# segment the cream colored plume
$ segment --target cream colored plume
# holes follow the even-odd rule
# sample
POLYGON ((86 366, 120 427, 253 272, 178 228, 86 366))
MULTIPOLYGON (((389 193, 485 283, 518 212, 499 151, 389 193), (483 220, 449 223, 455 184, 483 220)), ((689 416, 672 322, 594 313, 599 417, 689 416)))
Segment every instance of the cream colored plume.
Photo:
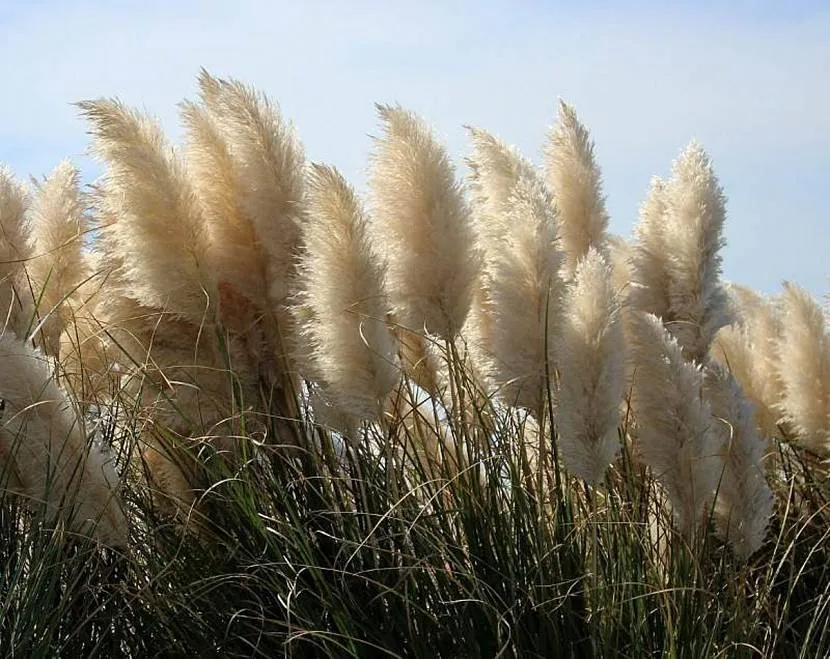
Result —
POLYGON ((504 401, 539 413, 546 400, 545 391, 555 363, 554 350, 560 319, 561 299, 564 286, 559 274, 562 256, 557 237, 558 218, 550 194, 536 176, 523 176, 512 191, 505 220, 511 229, 505 234, 501 250, 488 255, 485 267, 489 275, 491 326, 492 379, 504 401))
POLYGON ((80 195, 78 170, 66 160, 59 165, 45 181, 39 185, 29 215, 29 240, 33 257, 28 268, 33 285, 38 315, 43 319, 38 340, 47 354, 58 358, 61 332, 73 322, 74 309, 82 303, 80 289, 88 275, 82 252, 85 229, 85 207, 80 195))
POLYGON ((650 190, 640 209, 639 221, 635 229, 635 242, 633 246, 631 262, 632 282, 629 290, 628 299, 633 308, 646 313, 651 313, 661 318, 667 318, 669 313, 668 276, 667 254, 668 248, 664 234, 667 220, 667 184, 662 178, 654 177, 651 182, 650 190))
POLYGON ((778 406, 783 391, 778 370, 778 346, 781 329, 781 324, 775 307, 770 300, 744 287, 732 284, 728 289, 736 318, 735 322, 719 330, 710 349, 712 358, 726 366, 739 382, 749 401, 753 404, 756 424, 763 437, 773 437, 779 434, 778 424, 781 414, 778 406))
POLYGON ((706 368, 704 380, 704 393, 714 416, 713 428, 720 438, 723 473, 718 485, 715 507, 715 521, 722 536, 726 538, 741 559, 747 559, 762 546, 773 509, 773 495, 766 481, 763 461, 766 443, 756 433, 752 405, 746 400, 738 383, 725 367, 718 364, 711 364, 706 368))
POLYGON ((601 174, 594 157, 594 146, 587 129, 579 122, 574 108, 560 100, 557 123, 549 133, 545 149, 548 182, 554 195, 560 217, 560 235, 565 255, 565 266, 569 275, 573 273, 579 260, 584 257, 590 247, 603 250, 609 218, 605 206, 601 174))
POLYGON ((792 283, 785 283, 781 301, 782 310, 781 325, 782 329, 779 346, 779 372, 783 388, 783 392, 780 409, 785 419, 792 427, 800 444, 822 455, 830 454, 830 340, 821 306, 805 291, 792 283))
POLYGON ((717 329, 729 323, 727 298, 720 282, 721 266, 720 249, 724 246, 723 227, 725 218, 724 197, 708 156, 696 142, 692 142, 674 164, 672 177, 667 193, 666 223, 664 229, 664 245, 667 251, 667 269, 669 310, 663 322, 680 344, 687 359, 701 362, 705 357, 717 329))
POLYGON ((619 303, 613 287, 611 271, 600 252, 591 247, 577 266, 572 284, 565 295, 563 320, 557 351, 560 385, 557 398, 558 437, 566 467, 574 474, 592 484, 598 484, 619 450, 619 410, 625 387, 625 353, 619 303))
POLYGON ((27 265, 31 255, 30 249, 26 239, 25 216, 29 201, 23 188, 5 166, 0 165, 0 331, 8 327, 22 337, 30 328, 33 308, 30 284, 26 274, 27 265))
POLYGON ((469 210, 455 177, 454 169, 446 152, 419 118, 399 107, 378 105, 378 112, 384 124, 384 135, 376 141, 371 163, 370 182, 372 197, 373 240, 379 253, 387 259, 387 289, 399 322, 416 331, 425 330, 446 339, 454 337, 462 327, 468 312, 478 267, 478 262, 469 210))
POLYGON ((269 295, 268 265, 269 256, 255 226, 243 207, 244 182, 239 180, 231 149, 216 120, 204 107, 184 101, 181 106, 181 114, 187 131, 186 151, 188 170, 207 225, 210 259, 217 280, 231 285, 251 301, 264 301, 269 295))
POLYGON ((470 131, 473 150, 467 161, 471 170, 470 185, 473 215, 479 245, 484 250, 490 251, 499 249, 501 239, 510 228, 505 219, 511 195, 520 177, 535 176, 535 169, 532 163, 520 155, 517 150, 501 141, 484 129, 472 128, 470 131))
MULTIPOLYGON (((199 79, 202 101, 218 134, 223 137, 232 163, 222 162, 222 171, 213 174, 223 178, 222 186, 234 179, 239 187, 238 205, 230 219, 238 227, 242 221, 241 214, 250 219, 259 238, 248 249, 255 250, 260 243, 269 256, 267 268, 270 282, 270 295, 274 304, 282 306, 293 291, 295 268, 301 237, 304 197, 304 151, 290 124, 283 120, 277 107, 263 95, 237 81, 214 78, 203 70, 199 79)), ((228 157, 214 143, 211 159, 228 157)), ((237 245, 243 234, 238 234, 238 238, 233 238, 233 245, 237 245)))
POLYGON ((209 314, 215 312, 215 282, 210 271, 207 229, 197 198, 181 161, 166 142, 158 125, 147 116, 134 111, 115 100, 98 100, 79 103, 83 115, 91 122, 94 139, 93 151, 107 166, 104 202, 116 220, 108 230, 123 263, 123 273, 133 297, 144 306, 166 309, 197 324, 209 314))
POLYGON ((713 428, 710 406, 703 398, 703 374, 699 366, 684 359, 680 346, 655 315, 636 312, 631 317, 631 354, 634 379, 631 403, 637 425, 635 449, 639 457, 652 471, 665 490, 681 530, 690 536, 701 522, 713 498, 721 473, 718 438, 713 428))
POLYGON ((236 336, 227 336, 223 346, 216 338, 215 327, 207 326, 201 316, 197 319, 184 316, 176 310, 144 304, 134 296, 135 288, 129 276, 118 240, 128 218, 114 214, 108 206, 115 190, 107 184, 94 199, 102 223, 95 242, 95 250, 89 259, 95 287, 84 313, 79 315, 72 330, 78 330, 78 336, 64 334, 63 342, 68 351, 61 366, 75 391, 105 392, 116 379, 121 393, 136 396, 145 412, 152 411, 154 419, 182 435, 209 433, 214 426, 234 414, 235 406, 228 366, 234 369, 248 401, 253 398, 251 380, 257 376, 256 368, 244 362, 245 355, 236 349, 236 336))
POLYGON ((315 164, 309 178, 308 214, 304 234, 305 251, 300 262, 299 275, 302 290, 301 303, 307 313, 298 322, 300 334, 307 344, 311 368, 310 376, 320 381, 329 397, 345 411, 362 420, 377 420, 384 399, 401 377, 396 360, 397 344, 385 321, 389 310, 384 290, 384 271, 369 242, 367 221, 355 193, 336 169, 315 164))
POLYGON ((520 177, 535 177, 534 166, 514 149, 483 129, 471 128, 470 132, 473 150, 467 161, 471 171, 470 182, 472 205, 472 214, 477 243, 482 259, 479 281, 474 291, 470 309, 463 331, 465 353, 469 353, 472 363, 482 387, 489 387, 492 364, 492 305, 490 281, 492 277, 491 264, 502 246, 504 237, 511 229, 507 219, 511 196, 520 177))
POLYGON ((14 476, 4 483, 27 500, 28 505, 35 510, 43 509, 50 523, 60 517, 67 520, 73 530, 86 531, 88 523, 95 524, 91 531, 93 536, 109 544, 122 545, 126 542, 127 526, 118 496, 118 480, 109 458, 86 439, 69 399, 53 380, 49 360, 39 351, 6 333, 0 337, 0 396, 4 404, 0 426, 0 443, 5 468, 14 476))

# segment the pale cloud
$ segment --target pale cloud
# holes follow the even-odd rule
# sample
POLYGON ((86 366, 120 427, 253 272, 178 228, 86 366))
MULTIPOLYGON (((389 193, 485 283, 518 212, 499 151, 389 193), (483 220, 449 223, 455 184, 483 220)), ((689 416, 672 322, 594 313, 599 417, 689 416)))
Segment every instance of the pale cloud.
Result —
POLYGON ((235 2, 145 2, 30 3, 0 16, 0 61, 4 62, 0 128, 0 158, 21 173, 44 173, 64 156, 79 156, 86 143, 85 129, 70 102, 84 98, 114 95, 157 114, 173 137, 178 137, 176 102, 195 93, 195 76, 200 66, 250 82, 269 94, 295 123, 311 157, 333 163, 362 186, 370 133, 376 130, 373 101, 400 102, 422 114, 440 133, 457 159, 468 151, 462 124, 484 125, 537 159, 557 95, 573 103, 596 139, 616 231, 628 235, 651 173, 667 173, 672 158, 694 136, 710 150, 730 198, 726 275, 768 291, 783 277, 799 280, 817 294, 828 288, 823 253, 830 241, 823 195, 830 182, 830 88, 825 83, 830 64, 830 12, 811 11, 757 20, 747 11, 710 9, 673 11, 660 5, 596 9, 558 8, 557 3, 413 2, 273 2, 242 0, 235 2))

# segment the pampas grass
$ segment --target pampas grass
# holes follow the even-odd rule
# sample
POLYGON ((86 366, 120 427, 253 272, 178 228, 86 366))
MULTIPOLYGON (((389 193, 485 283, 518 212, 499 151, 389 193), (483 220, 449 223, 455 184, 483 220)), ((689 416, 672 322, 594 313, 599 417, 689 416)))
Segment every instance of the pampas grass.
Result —
POLYGON ((721 260, 719 252, 724 243, 725 200, 709 158, 698 143, 692 142, 673 164, 672 177, 667 183, 653 178, 650 193, 641 211, 633 262, 634 287, 631 292, 631 302, 637 309, 660 317, 681 346, 687 359, 700 362, 705 358, 716 331, 730 322, 726 294, 720 282, 721 260))
POLYGON ((606 210, 600 171, 594 156, 594 145, 586 128, 578 119, 573 107, 560 100, 556 125, 550 130, 545 147, 545 155, 548 182, 554 195, 560 218, 560 235, 565 255, 565 267, 570 276, 575 271, 578 261, 586 255, 589 248, 604 250, 609 217, 606 210))
POLYGON ((623 398, 625 383, 625 351, 619 305, 613 288, 611 270, 600 253, 590 248, 577 266, 572 284, 564 297, 562 326, 557 352, 560 383, 557 398, 558 437, 565 465, 572 473, 592 484, 598 484, 619 450, 619 408, 623 398))
POLYGON ((201 73, 199 99, 182 104, 185 150, 168 145, 154 121, 113 101, 84 102, 105 177, 81 191, 73 168, 65 164, 29 194, 4 171, 0 179, 0 288, 9 321, 0 341, 0 649, 13 656, 197 656, 405 654, 415 656, 557 655, 714 656, 750 647, 761 656, 825 656, 830 646, 827 447, 827 319, 807 294, 790 286, 775 305, 735 286, 728 311, 719 277, 724 199, 705 152, 694 144, 681 155, 669 181, 654 184, 632 244, 608 235, 598 167, 587 132, 566 105, 547 145, 549 185, 514 147, 474 128, 468 188, 457 182, 451 160, 421 119, 397 107, 380 107, 383 131, 372 152, 369 211, 335 168, 305 165, 301 145, 273 102, 248 86, 201 73), (103 542, 74 541, 75 531, 103 542))
POLYGON ((302 292, 300 303, 305 315, 298 323, 310 360, 310 377, 321 382, 336 404, 359 419, 377 420, 383 401, 399 380, 400 372, 396 363, 397 345, 386 323, 389 308, 384 289, 384 272, 369 242, 367 220, 353 191, 335 169, 315 164, 309 179, 308 218, 304 233, 305 252, 300 265, 302 292))
POLYGON ((419 118, 399 107, 377 105, 378 113, 383 123, 384 135, 376 141, 371 161, 370 182, 372 201, 373 238, 378 250, 387 260, 387 289, 397 320, 408 329, 428 332, 446 339, 452 339, 463 326, 469 309, 478 267, 478 257, 473 247, 473 235, 469 210, 446 152, 419 118))
POLYGON ((135 299, 145 306, 170 310, 198 324, 214 310, 216 285, 209 268, 207 233, 204 219, 180 158, 167 144, 158 125, 147 116, 131 110, 118 101, 98 100, 79 103, 82 113, 93 126, 94 152, 107 166, 105 194, 102 201, 117 220, 108 230, 123 262, 123 272, 135 299))
POLYGON ((231 284, 251 300, 264 300, 268 294, 268 255, 254 224, 243 208, 244 185, 238 180, 230 145, 220 129, 218 123, 204 107, 186 101, 181 107, 182 118, 187 130, 186 152, 188 172, 191 178, 207 228, 211 266, 215 269, 217 281, 231 284))
POLYGON ((632 306, 640 311, 653 314, 661 318, 667 318, 670 307, 668 292, 668 248, 664 236, 666 222, 667 198, 667 183, 659 177, 652 177, 648 194, 640 209, 639 221, 635 229, 635 240, 632 250, 632 285, 629 292, 629 300, 632 306))
POLYGON ((704 391, 714 417, 713 427, 721 439, 721 454, 723 461, 723 474, 718 484, 716 504, 714 509, 716 522, 721 533, 729 542, 738 556, 744 561, 761 548, 773 510, 773 495, 766 481, 763 462, 766 444, 758 435, 755 427, 753 410, 734 377, 722 365, 710 364, 705 371, 704 382, 704 391))
POLYGON ((118 480, 109 458, 97 448, 89 444, 69 397, 55 385, 47 357, 7 333, 0 338, 0 390, 4 404, 3 417, 0 421, 0 444, 2 448, 3 470, 14 474, 9 486, 35 510, 43 508, 46 520, 53 524, 63 519, 73 530, 84 532, 90 522, 93 536, 108 544, 123 545, 127 537, 127 522, 118 497, 118 480))
MULTIPOLYGON (((299 250, 303 212, 304 186, 303 170, 304 152, 290 125, 282 119, 277 107, 264 96, 238 81, 215 78, 203 70, 199 78, 202 102, 219 135, 207 138, 215 143, 210 148, 217 149, 215 142, 219 136, 224 138, 229 153, 216 152, 211 158, 230 156, 231 169, 213 175, 226 177, 225 187, 231 177, 241 184, 239 189, 238 208, 253 224, 262 246, 268 254, 267 275, 270 285, 269 293, 273 304, 280 307, 294 291, 295 260, 299 250)), ((245 237, 239 234, 228 246, 232 249, 245 237)), ((244 226, 244 220, 238 218, 233 223, 244 226)), ((248 249, 256 249, 257 242, 247 245, 248 249)), ((200 130, 213 130, 204 125, 200 130)), ((222 167, 227 168, 229 163, 223 162, 222 167)))
POLYGON ((559 331, 561 303, 564 286, 559 273, 562 255, 558 237, 558 217, 550 194, 542 182, 534 177, 521 177, 510 196, 510 207, 504 221, 511 228, 505 235, 501 250, 489 257, 486 267, 490 275, 489 285, 492 302, 491 318, 492 346, 492 379, 502 400, 509 404, 524 407, 538 414, 545 407, 545 393, 556 363, 555 354, 556 337, 559 331))
POLYGON ((781 322, 775 303, 744 287, 733 285, 728 288, 736 319, 731 325, 721 328, 715 336, 710 352, 714 359, 724 364, 737 379, 753 406, 756 425, 763 436, 774 437, 780 434, 778 426, 781 416, 779 405, 782 393, 782 386, 779 374, 778 356, 781 322))
POLYGON ((30 328, 32 304, 31 291, 25 272, 25 265, 31 255, 25 232, 25 213, 29 204, 29 200, 24 189, 5 166, 0 166, 0 327, 11 329, 20 336, 25 336, 30 328))
POLYGON ((506 212, 510 206, 510 198, 519 179, 535 176, 535 170, 532 164, 514 149, 483 129, 471 128, 472 152, 467 161, 471 171, 470 186, 473 215, 479 247, 485 252, 497 251, 504 235, 510 228, 506 221, 506 212))
POLYGON ((469 130, 472 140, 472 152, 467 161, 471 171, 470 182, 472 209, 476 241, 482 260, 479 276, 464 329, 464 346, 480 375, 482 387, 491 386, 493 314, 492 291, 493 263, 503 244, 505 235, 511 230, 507 214, 510 208, 511 197, 520 178, 531 178, 535 176, 534 166, 514 149, 483 129, 473 128, 469 130))
POLYGON ((721 258, 719 252, 724 243, 723 228, 725 217, 725 201, 708 156, 696 142, 692 142, 675 162, 667 196, 666 221, 664 240, 668 247, 667 268, 669 310, 664 322, 680 344, 687 359, 700 361, 704 359, 715 332, 729 322, 726 295, 720 283, 721 258))
POLYGON ((73 308, 80 305, 79 292, 88 275, 82 252, 85 229, 85 206, 80 196, 78 171, 71 163, 64 161, 38 188, 29 215, 29 227, 28 237, 33 256, 27 268, 33 284, 38 312, 42 325, 38 339, 46 353, 54 357, 59 357, 60 337, 63 331, 72 324, 73 308))
POLYGON ((830 339, 825 324, 825 317, 819 304, 797 285, 786 283, 782 297, 782 328, 779 346, 779 374, 783 388, 779 409, 787 422, 791 424, 799 443, 822 455, 830 451, 830 339))
POLYGON ((640 312, 632 316, 631 322, 636 331, 632 339, 632 357, 634 380, 631 404, 637 424, 635 449, 640 459, 648 466, 665 490, 680 529, 688 538, 698 529, 714 496, 721 473, 718 440, 711 423, 711 408, 703 397, 703 373, 700 366, 685 360, 680 346, 657 317, 640 312))

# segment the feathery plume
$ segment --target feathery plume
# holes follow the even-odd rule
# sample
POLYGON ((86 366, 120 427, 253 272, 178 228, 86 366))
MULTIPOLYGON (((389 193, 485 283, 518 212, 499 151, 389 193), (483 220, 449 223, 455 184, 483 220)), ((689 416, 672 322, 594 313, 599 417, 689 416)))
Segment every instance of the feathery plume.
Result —
POLYGON ((95 154, 108 165, 104 202, 117 220, 109 230, 123 262, 124 274, 134 298, 146 306, 167 309, 198 324, 202 321, 211 301, 215 299, 215 284, 210 272, 206 228, 197 200, 182 163, 167 144, 158 125, 147 116, 134 111, 115 100, 97 100, 78 103, 83 115, 92 123, 95 154))
POLYGON ((27 331, 31 317, 32 299, 25 273, 27 262, 31 255, 26 238, 24 217, 27 210, 29 201, 23 188, 5 166, 0 165, 0 329, 8 327, 22 337, 27 331))
POLYGON ((830 452, 830 337, 825 326, 825 320, 821 307, 808 293, 796 285, 785 282, 781 302, 782 309, 781 332, 779 347, 779 370, 783 391, 780 407, 786 421, 791 424, 800 443, 811 450, 823 455, 830 452))
POLYGON ((744 287, 732 284, 728 290, 736 319, 732 324, 721 328, 715 336, 710 352, 712 358, 726 366, 739 382, 749 401, 753 404, 756 424, 763 437, 772 437, 779 434, 778 424, 781 414, 778 406, 782 393, 782 387, 778 371, 778 344, 781 331, 781 324, 774 305, 759 294, 744 287))
POLYGON ((93 535, 107 544, 122 545, 126 542, 126 520, 120 505, 117 490, 117 477, 106 455, 88 443, 68 397, 54 382, 48 360, 42 353, 8 334, 0 336, 0 393, 5 406, 0 424, 0 444, 6 468, 14 471, 19 486, 16 493, 26 498, 33 509, 44 506, 47 518, 53 523, 59 515, 67 520, 72 528, 81 531, 89 521, 94 524, 93 535))
POLYGON ((184 101, 181 105, 181 115, 187 131, 186 155, 188 170, 206 222, 209 237, 210 259, 218 281, 227 282, 253 301, 268 299, 268 255, 254 224, 243 208, 242 198, 246 192, 238 178, 230 147, 216 120, 204 107, 184 101))
POLYGON ((654 177, 651 182, 649 193, 640 209, 639 221, 635 229, 635 241, 632 252, 632 284, 628 297, 629 301, 633 308, 646 313, 651 313, 663 319, 669 315, 667 249, 664 234, 666 221, 667 199, 667 184, 662 178, 654 177))
POLYGON ((745 561, 762 546, 773 509, 773 495, 766 481, 763 463, 765 444, 755 430, 753 406, 748 402, 734 377, 722 365, 711 363, 706 369, 704 379, 704 393, 713 413, 715 433, 720 437, 723 472, 718 488, 714 512, 717 526, 721 535, 727 539, 739 557, 745 561))
POLYGON ((563 286, 559 273, 562 258, 557 237, 557 215, 549 192, 539 178, 523 176, 511 195, 505 222, 511 227, 499 252, 489 255, 486 267, 491 276, 489 283, 492 305, 492 378, 505 402, 526 408, 536 413, 542 409, 546 384, 550 373, 545 371, 556 363, 553 357, 563 286))
POLYGON ((563 321, 557 352, 560 383, 558 394, 558 434, 565 465, 576 475, 592 484, 600 482, 619 449, 618 427, 620 406, 625 389, 625 355, 619 305, 613 287, 610 268, 600 253, 591 246, 577 266, 572 284, 565 295, 563 321))
POLYGON ((545 150, 548 180, 559 212, 560 224, 560 235, 565 256, 565 267, 569 275, 573 274, 577 263, 587 252, 589 248, 604 249, 605 235, 609 220, 602 191, 602 177, 594 157, 594 146, 587 129, 579 122, 574 108, 560 100, 557 123, 549 132, 545 150))
POLYGON ((298 322, 301 334, 307 341, 312 375, 320 380, 328 394, 340 407, 360 419, 371 420, 377 419, 383 400, 399 380, 400 372, 395 360, 397 345, 386 323, 388 307, 383 288, 383 270, 369 243, 367 221, 352 189, 334 168, 314 164, 309 179, 308 215, 304 233, 305 251, 299 269, 302 291, 299 304, 311 313, 298 322))
POLYGON ((468 352, 482 386, 490 386, 490 372, 492 368, 492 298, 489 284, 492 276, 490 265, 501 248, 504 236, 511 228, 506 219, 511 195, 520 177, 535 177, 535 167, 514 149, 483 129, 471 128, 472 152, 467 161, 471 171, 470 180, 473 225, 477 244, 482 260, 478 284, 474 290, 470 308, 463 331, 465 355, 468 352))
MULTIPOLYGON (((189 102, 181 104, 182 117, 187 128, 187 155, 188 169, 207 224, 209 239, 209 256, 219 290, 219 317, 223 328, 233 335, 244 354, 236 355, 233 361, 237 363, 242 359, 256 363, 260 371, 274 382, 285 375, 285 362, 291 330, 288 315, 280 304, 275 309, 269 297, 275 290, 279 301, 287 294, 284 286, 288 271, 293 265, 291 254, 283 258, 273 283, 271 257, 254 222, 248 213, 244 202, 251 194, 241 176, 238 154, 234 156, 233 150, 219 119, 206 108, 189 102)), ((289 253, 295 251, 297 246, 290 246, 289 253)))
POLYGON ((483 129, 470 128, 473 150, 467 162, 471 170, 470 185, 473 217, 479 244, 482 249, 489 250, 498 249, 502 237, 510 228, 504 220, 512 192, 520 177, 531 177, 535 175, 535 169, 531 162, 523 157, 514 149, 483 129))
POLYGON ((664 245, 667 250, 669 312, 663 319, 665 325, 677 339, 687 359, 700 362, 705 358, 715 332, 729 322, 727 297, 720 283, 721 261, 719 251, 725 243, 722 235, 725 216, 724 197, 708 156, 696 142, 692 142, 675 162, 667 196, 666 221, 664 229, 664 245))
POLYGON ((87 276, 86 265, 82 255, 83 239, 85 228, 85 208, 80 196, 78 170, 66 160, 60 164, 39 187, 30 211, 29 241, 33 257, 28 269, 33 285, 39 315, 46 318, 40 332, 40 342, 47 354, 58 358, 61 332, 72 322, 73 314, 71 300, 77 299, 80 287, 87 276))
MULTIPOLYGON (((300 247, 304 197, 304 152, 290 124, 283 120, 277 107, 263 95, 237 81, 214 78, 202 69, 199 78, 202 101, 219 134, 224 138, 233 169, 227 170, 228 162, 222 162, 222 169, 223 187, 231 176, 244 184, 238 190, 239 209, 253 224, 260 240, 252 244, 261 244, 269 255, 268 272, 271 299, 275 305, 282 305, 293 292, 296 255, 300 247)), ((211 159, 228 157, 213 144, 211 159)))
POLYGON ((721 473, 718 456, 718 439, 712 427, 711 409, 703 397, 703 374, 699 366, 684 359, 680 346, 655 315, 636 312, 631 316, 632 361, 634 372, 634 382, 631 404, 637 423, 636 451, 642 461, 651 468, 656 478, 665 489, 681 530, 689 537, 699 524, 714 495, 721 473))
POLYGON ((454 169, 447 154, 420 119, 399 107, 377 105, 385 134, 376 141, 370 174, 373 208, 373 238, 378 250, 388 260, 387 289, 397 317, 406 327, 418 331, 425 330, 446 339, 452 339, 462 327, 468 312, 478 266, 478 258, 473 246, 473 235, 469 210, 454 175, 454 169))
POLYGON ((203 326, 215 322, 220 300, 219 289, 211 266, 207 227, 196 195, 182 162, 168 149, 157 124, 113 101, 97 101, 80 104, 84 112, 94 125, 97 151, 109 164, 106 180, 95 199, 100 216, 108 222, 100 228, 100 247, 113 271, 106 276, 106 294, 101 296, 94 312, 117 348, 113 354, 130 376, 130 392, 142 395, 142 401, 148 408, 149 392, 141 387, 142 376, 149 376, 161 393, 156 419, 172 423, 171 429, 183 435, 208 432, 233 415, 234 405, 226 357, 231 356, 230 367, 236 369, 248 400, 253 398, 251 381, 257 378, 257 368, 245 362, 245 352, 238 349, 236 337, 228 337, 227 355, 214 334, 203 326))

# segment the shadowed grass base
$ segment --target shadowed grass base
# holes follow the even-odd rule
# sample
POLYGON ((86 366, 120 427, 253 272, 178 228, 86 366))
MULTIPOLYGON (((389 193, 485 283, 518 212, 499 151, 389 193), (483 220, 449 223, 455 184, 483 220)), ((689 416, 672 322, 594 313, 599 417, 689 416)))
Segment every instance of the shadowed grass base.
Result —
POLYGON ((356 449, 319 427, 297 423, 306 445, 300 450, 252 442, 232 458, 205 451, 199 456, 213 485, 182 520, 157 514, 148 487, 138 478, 124 492, 132 515, 130 548, 118 553, 39 525, 38 518, 8 495, 0 507, 0 639, 4 656, 398 656, 402 657, 587 656, 820 656, 830 650, 826 489, 813 470, 788 447, 782 447, 778 508, 766 546, 745 566, 709 533, 690 542, 673 531, 653 481, 625 454, 603 485, 592 492, 560 471, 561 489, 552 484, 541 491, 520 454, 523 425, 515 414, 486 405, 475 424, 448 419, 455 441, 467 451, 466 469, 427 469, 394 447, 424 438, 401 436, 402 424, 365 428, 356 449), (473 425, 490 437, 488 444, 475 440, 473 425))

